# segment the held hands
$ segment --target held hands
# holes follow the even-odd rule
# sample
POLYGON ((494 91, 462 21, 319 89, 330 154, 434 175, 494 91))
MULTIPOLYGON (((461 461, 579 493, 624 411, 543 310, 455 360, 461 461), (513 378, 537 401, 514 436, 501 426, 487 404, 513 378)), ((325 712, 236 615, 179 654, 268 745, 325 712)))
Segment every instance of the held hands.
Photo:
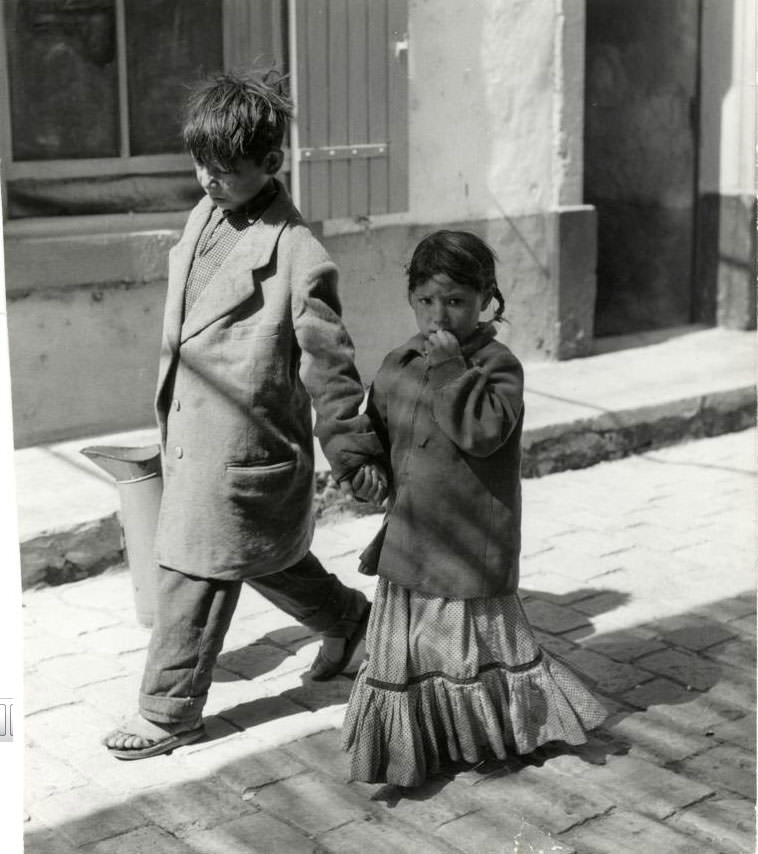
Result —
POLYGON ((384 471, 374 463, 365 463, 353 477, 351 481, 343 481, 340 485, 343 491, 350 493, 359 500, 379 504, 387 497, 388 490, 387 485, 387 477, 384 471))
POLYGON ((461 354, 460 346, 456 337, 450 332, 446 330, 437 330, 427 336, 427 348, 426 353, 429 364, 435 365, 461 354))

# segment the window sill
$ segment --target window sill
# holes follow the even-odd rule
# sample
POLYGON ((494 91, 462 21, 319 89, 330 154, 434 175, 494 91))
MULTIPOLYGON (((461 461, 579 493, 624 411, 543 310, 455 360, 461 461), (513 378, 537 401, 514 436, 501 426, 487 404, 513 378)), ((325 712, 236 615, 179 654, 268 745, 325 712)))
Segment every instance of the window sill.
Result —
POLYGON ((129 234, 137 232, 168 231, 181 230, 185 224, 189 211, 175 211, 173 212, 109 214, 71 216, 34 217, 4 221, 3 226, 5 240, 20 240, 32 238, 61 238, 97 234, 129 234))
POLYGON ((166 281, 168 251, 178 241, 188 212, 165 213, 123 214, 38 218, 10 221, 4 225, 6 292, 9 299, 25 297, 31 293, 82 287, 130 286, 166 281))

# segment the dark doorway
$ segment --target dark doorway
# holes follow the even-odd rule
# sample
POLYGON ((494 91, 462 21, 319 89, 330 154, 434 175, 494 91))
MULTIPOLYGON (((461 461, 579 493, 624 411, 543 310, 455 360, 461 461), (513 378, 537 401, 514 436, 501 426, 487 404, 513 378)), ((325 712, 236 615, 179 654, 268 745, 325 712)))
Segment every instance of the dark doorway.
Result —
POLYGON ((598 213, 598 289, 595 318, 595 335, 618 335, 684 324, 691 322, 697 152, 696 124, 698 81, 700 0, 587 0, 587 12, 584 173, 585 201, 595 206, 598 213))

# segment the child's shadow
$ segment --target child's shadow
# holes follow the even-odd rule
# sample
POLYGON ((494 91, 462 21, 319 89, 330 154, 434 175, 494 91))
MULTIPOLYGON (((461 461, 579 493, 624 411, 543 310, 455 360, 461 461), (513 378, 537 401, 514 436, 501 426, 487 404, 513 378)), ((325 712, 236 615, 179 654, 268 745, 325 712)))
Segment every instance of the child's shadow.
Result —
POLYGON ((303 647, 314 642, 317 637, 306 629, 293 626, 271 631, 243 646, 220 655, 217 661, 217 668, 214 672, 214 682, 225 682, 251 680, 275 670, 294 655, 303 647))
MULTIPOLYGON (((299 685, 269 696, 258 697, 221 710, 215 716, 243 730, 303 712, 314 712, 322 708, 347 703, 350 694, 357 665, 352 671, 325 682, 314 682, 304 673, 299 675, 299 685)), ((278 669, 291 658, 295 664, 295 655, 302 648, 313 643, 317 636, 299 627, 292 626, 271 631, 245 646, 221 655, 218 660, 218 667, 214 674, 214 682, 245 681, 252 680, 278 669)), ((212 730, 206 740, 215 740, 212 730)), ((219 733, 215 738, 222 737, 223 733, 219 733)))

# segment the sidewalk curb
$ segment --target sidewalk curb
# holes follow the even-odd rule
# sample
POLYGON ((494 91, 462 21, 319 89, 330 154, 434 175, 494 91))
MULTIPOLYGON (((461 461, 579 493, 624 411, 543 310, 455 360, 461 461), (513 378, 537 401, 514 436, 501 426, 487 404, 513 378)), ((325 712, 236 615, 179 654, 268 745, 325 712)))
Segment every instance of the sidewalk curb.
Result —
MULTIPOLYGON (((756 390, 753 385, 616 412, 603 412, 591 417, 524 431, 522 471, 524 477, 537 477, 566 470, 585 468, 600 462, 612 460, 687 440, 719 435, 749 428, 756 423, 756 390)), ((65 583, 95 575, 124 559, 121 531, 117 513, 69 527, 35 535, 20 543, 22 589, 65 583)), ((358 515, 382 511, 378 507, 361 503, 344 496, 329 477, 320 472, 316 481, 315 509, 317 518, 348 512, 358 515)))
POLYGON ((20 543, 22 589, 50 585, 57 585, 93 576, 118 563, 124 559, 122 535, 118 513, 113 513, 104 517, 55 531, 45 532, 20 543))
POLYGON ((535 477, 567 470, 585 468, 600 462, 613 460, 686 440, 719 435, 749 428, 756 424, 756 390, 754 385, 617 412, 607 412, 588 418, 525 431, 523 438, 522 476, 535 477))

